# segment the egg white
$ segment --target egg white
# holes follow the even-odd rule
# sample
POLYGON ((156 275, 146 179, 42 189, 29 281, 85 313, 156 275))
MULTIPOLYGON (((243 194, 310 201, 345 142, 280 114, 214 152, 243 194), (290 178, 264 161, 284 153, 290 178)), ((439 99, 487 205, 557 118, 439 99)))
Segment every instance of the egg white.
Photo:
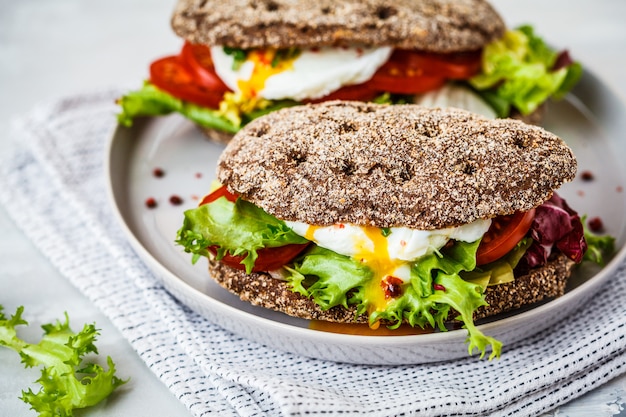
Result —
MULTIPOLYGON (((337 90, 343 86, 362 83, 370 79, 374 74, 389 58, 392 51, 391 47, 366 48, 356 47, 325 47, 317 49, 304 49, 295 59, 291 67, 281 72, 272 75, 265 79, 264 87, 257 93, 259 97, 272 100, 287 99, 299 100, 320 98, 337 90)), ((225 53, 222 47, 211 47, 211 53, 217 74, 228 87, 236 92, 240 92, 239 83, 250 79, 254 69, 254 63, 248 59, 237 70, 233 70, 234 56, 225 53)))

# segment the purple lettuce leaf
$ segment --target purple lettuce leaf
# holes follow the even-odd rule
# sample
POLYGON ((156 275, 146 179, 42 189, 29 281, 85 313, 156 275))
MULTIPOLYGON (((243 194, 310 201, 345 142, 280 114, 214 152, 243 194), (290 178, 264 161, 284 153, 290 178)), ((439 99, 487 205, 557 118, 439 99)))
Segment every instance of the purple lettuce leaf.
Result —
POLYGON ((545 264, 555 248, 577 263, 581 262, 587 249, 583 226, 579 215, 559 196, 555 193, 552 197, 536 209, 535 218, 528 233, 534 242, 523 258, 522 264, 529 268, 537 267, 545 264))

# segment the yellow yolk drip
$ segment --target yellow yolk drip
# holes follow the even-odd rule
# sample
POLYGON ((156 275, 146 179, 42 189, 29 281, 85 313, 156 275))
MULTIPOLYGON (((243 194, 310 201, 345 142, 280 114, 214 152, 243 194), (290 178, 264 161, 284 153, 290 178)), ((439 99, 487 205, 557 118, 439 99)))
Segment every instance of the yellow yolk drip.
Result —
POLYGON ((254 63, 254 68, 251 77, 247 80, 240 80, 237 85, 240 90, 243 97, 252 98, 256 97, 259 92, 265 87, 266 80, 271 76, 293 68, 293 63, 296 57, 289 59, 276 59, 277 50, 272 48, 262 50, 253 50, 248 53, 247 60, 254 63))
POLYGON ((304 236, 307 239, 311 241, 314 241, 314 235, 316 231, 320 228, 320 226, 316 226, 310 225, 307 230, 304 236))
MULTIPOLYGON (((373 278, 364 286, 365 297, 368 301, 368 314, 378 311, 383 311, 391 299, 390 295, 386 290, 383 284, 404 262, 400 260, 394 260, 390 259, 388 248, 388 242, 381 229, 376 227, 366 226, 361 227, 366 237, 361 236, 354 239, 353 246, 356 253, 352 257, 357 261, 365 265, 373 271, 373 278)), ((307 240, 316 241, 315 234, 323 226, 317 226, 309 225, 304 236, 307 240)), ((373 329, 377 329, 380 323, 376 322, 369 325, 373 329)), ((344 228, 344 224, 337 224, 332 227, 340 228, 344 228)), ((402 283, 399 278, 394 278, 397 282, 402 283)))
MULTIPOLYGON (((392 274, 403 262, 390 259, 388 251, 388 241, 383 235, 380 228, 372 227, 363 227, 364 232, 373 244, 373 251, 366 247, 366 242, 361 242, 360 247, 362 251, 355 258, 369 267, 374 272, 374 278, 369 282, 365 288, 365 298, 370 301, 368 308, 369 315, 375 311, 381 311, 385 309, 388 299, 385 295, 385 291, 381 285, 381 281, 387 276, 392 274)), ((379 322, 371 324, 372 329, 378 328, 379 322)))

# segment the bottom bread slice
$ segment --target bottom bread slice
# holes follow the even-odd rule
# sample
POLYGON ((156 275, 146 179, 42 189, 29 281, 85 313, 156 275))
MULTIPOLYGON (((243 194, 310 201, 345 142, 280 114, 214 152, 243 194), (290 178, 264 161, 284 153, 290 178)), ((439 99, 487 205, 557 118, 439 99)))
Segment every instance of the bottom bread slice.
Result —
MULTIPOLYGON (((237 295, 243 300, 262 307, 282 312, 289 315, 305 319, 347 323, 367 323, 367 316, 363 315, 355 317, 356 307, 352 306, 347 309, 341 305, 324 311, 312 300, 290 290, 287 283, 262 272, 254 272, 250 274, 230 267, 213 259, 209 259, 209 272, 213 279, 229 291, 237 295)), ((533 269, 525 275, 516 278, 513 282, 486 287, 485 298, 489 305, 481 307, 475 312, 474 319, 477 320, 563 295, 574 263, 563 254, 559 254, 542 267, 533 269)), ((456 314, 452 311, 449 317, 451 321, 456 314)))

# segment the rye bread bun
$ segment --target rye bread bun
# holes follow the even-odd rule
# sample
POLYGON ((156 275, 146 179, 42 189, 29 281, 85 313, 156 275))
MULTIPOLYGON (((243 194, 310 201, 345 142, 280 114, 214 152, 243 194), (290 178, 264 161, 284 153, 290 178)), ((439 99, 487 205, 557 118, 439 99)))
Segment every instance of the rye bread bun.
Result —
MULTIPOLYGON (((243 300, 255 305, 282 312, 289 315, 305 319, 335 322, 346 322, 367 323, 367 315, 356 316, 356 308, 352 306, 346 310, 342 305, 324 311, 312 300, 290 290, 286 283, 265 273, 253 273, 249 275, 242 271, 232 268, 209 258, 209 273, 219 284, 243 300)), ((562 254, 560 254, 542 267, 533 269, 525 275, 516 278, 514 282, 487 287, 485 294, 485 299, 489 305, 481 307, 474 314, 475 320, 492 316, 551 298, 558 297, 564 294, 566 283, 574 263, 562 254)), ((456 315, 452 313, 448 316, 452 318, 456 315)))
POLYGON ((548 199, 561 184, 574 178, 577 164, 571 149, 558 137, 540 128, 512 119, 493 120, 458 109, 435 109, 412 105, 382 105, 369 103, 332 101, 320 104, 293 107, 280 110, 253 121, 236 134, 218 160, 217 177, 228 189, 280 219, 318 225, 345 223, 383 227, 403 226, 423 230, 441 229, 534 208, 548 199))
POLYGON ((357 44, 372 46, 392 46, 396 48, 425 50, 436 52, 454 52, 480 49, 487 43, 502 36, 506 26, 496 11, 485 0, 341 0, 231 0, 227 2, 215 0, 179 0, 171 21, 173 29, 177 35, 193 43, 228 46, 245 49, 271 46, 277 48, 357 44))

